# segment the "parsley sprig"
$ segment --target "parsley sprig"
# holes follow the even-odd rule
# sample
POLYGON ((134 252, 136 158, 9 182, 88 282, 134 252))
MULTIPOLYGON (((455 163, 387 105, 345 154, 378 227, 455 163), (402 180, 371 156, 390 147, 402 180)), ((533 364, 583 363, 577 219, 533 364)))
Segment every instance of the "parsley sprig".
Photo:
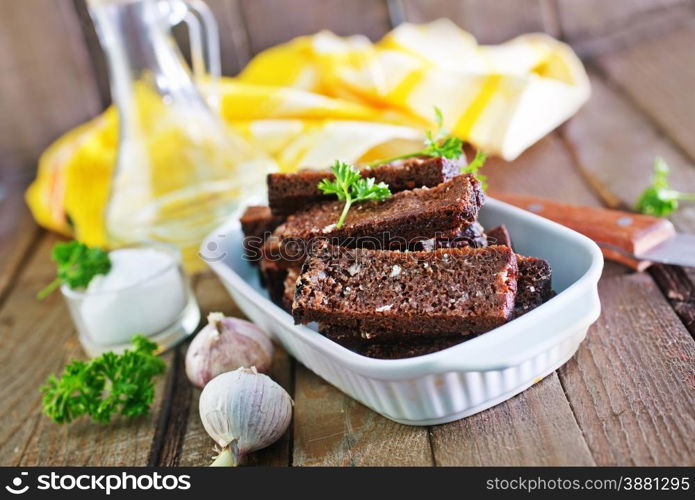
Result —
POLYGON ((421 150, 385 159, 377 160, 366 165, 372 167, 398 160, 421 156, 440 157, 451 159, 456 159, 460 157, 463 152, 463 141, 457 137, 450 136, 443 126, 443 115, 439 107, 434 107, 435 119, 437 126, 436 134, 429 130, 425 134, 425 147, 421 150))
POLYGON ((480 151, 476 151, 474 159, 468 164, 461 168, 460 172, 463 174, 470 173, 474 175, 480 182, 483 190, 487 190, 487 177, 484 175, 479 173, 479 171, 484 165, 487 159, 487 155, 480 151))
MULTIPOLYGON (((441 111, 438 107, 434 107, 437 129, 435 134, 429 130, 425 132, 425 148, 414 152, 375 161, 367 164, 366 167, 373 167, 399 160, 422 156, 435 157, 441 157, 449 159, 455 159, 460 158, 463 153, 463 141, 456 137, 449 135, 443 125, 443 115, 441 111)), ((487 158, 487 154, 477 151, 474 158, 471 163, 461 168, 460 174, 471 173, 480 181, 484 190, 487 189, 487 177, 477 172, 483 167, 487 158)))
POLYGON ((352 204, 363 201, 370 200, 382 201, 392 195, 388 185, 383 182, 376 183, 374 178, 363 178, 357 168, 345 162, 337 161, 331 169, 335 179, 325 178, 318 184, 318 188, 324 194, 333 194, 337 196, 338 200, 345 202, 342 212, 336 224, 336 228, 341 228, 349 211, 352 204))
POLYGON ((695 193, 684 193, 671 189, 668 181, 669 167, 663 158, 657 157, 654 164, 654 169, 650 186, 645 189, 638 199, 635 205, 635 209, 642 213, 659 217, 666 217, 677 209, 679 205, 679 201, 695 201, 695 193))
POLYGON ((52 258, 57 264, 57 278, 37 294, 38 299, 43 299, 54 291, 63 283, 72 289, 85 288, 96 275, 107 274, 111 268, 111 262, 107 253, 99 248, 91 248, 82 243, 75 241, 64 243, 57 243, 52 250, 52 258))
POLYGON ((162 360, 153 354, 157 348, 156 344, 139 335, 132 338, 133 349, 125 351, 121 354, 107 352, 87 362, 73 360, 66 366, 60 379, 52 374, 40 389, 43 395, 42 403, 44 413, 57 423, 69 423, 80 416, 89 415, 95 422, 106 424, 117 412, 126 417, 135 417, 147 414, 154 397, 154 386, 153 377, 163 372, 166 365, 162 360))

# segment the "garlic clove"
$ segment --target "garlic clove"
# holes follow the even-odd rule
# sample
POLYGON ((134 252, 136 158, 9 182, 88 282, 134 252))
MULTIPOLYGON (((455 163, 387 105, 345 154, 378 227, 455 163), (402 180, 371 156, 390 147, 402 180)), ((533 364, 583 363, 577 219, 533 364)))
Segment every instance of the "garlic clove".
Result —
POLYGON ((208 317, 208 323, 192 341, 187 352, 185 365, 188 378, 195 385, 202 388, 211 379, 217 375, 243 367, 255 366, 261 372, 268 372, 271 365, 274 348, 269 336, 254 324, 237 318, 226 317, 220 313, 211 313, 208 317))
POLYGON ((213 461, 210 466, 213 467, 231 467, 239 465, 242 457, 240 456, 237 439, 233 439, 228 446, 220 450, 217 456, 215 456, 213 461))
POLYGON ((206 431, 222 449, 212 465, 238 465, 248 453, 264 448, 278 440, 288 428, 292 414, 292 400, 283 388, 266 375, 259 373, 252 367, 239 369, 219 375, 211 380, 202 391, 199 403, 199 409, 201 420, 206 431))

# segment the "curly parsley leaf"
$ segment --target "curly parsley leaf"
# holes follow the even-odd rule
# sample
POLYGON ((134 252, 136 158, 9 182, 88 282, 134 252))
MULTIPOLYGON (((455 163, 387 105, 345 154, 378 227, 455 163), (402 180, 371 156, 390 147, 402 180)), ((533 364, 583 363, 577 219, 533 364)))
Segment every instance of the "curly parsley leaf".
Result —
POLYGON ((438 107, 434 107, 435 117, 435 122, 438 128, 434 133, 429 130, 425 132, 424 148, 414 152, 385 159, 378 160, 367 165, 368 167, 372 167, 399 160, 420 156, 439 157, 450 159, 458 159, 463 153, 463 142, 460 138, 449 135, 443 125, 443 115, 441 111, 438 107))
POLYGON ((391 192, 387 184, 383 182, 376 183, 374 178, 363 178, 357 168, 344 162, 336 161, 331 170, 334 175, 333 179, 325 178, 318 184, 318 188, 323 194, 336 195, 339 200, 345 202, 342 212, 336 224, 336 228, 341 228, 350 209, 352 203, 370 200, 382 201, 391 196, 391 192))
POLYGON ((73 241, 65 243, 57 243, 52 250, 52 258, 57 264, 57 278, 37 294, 38 299, 45 298, 62 284, 65 284, 72 289, 85 288, 96 275, 107 274, 111 268, 111 261, 107 253, 99 248, 91 248, 77 241, 73 241))
POLYGON ((654 169, 651 181, 651 185, 644 190, 638 199, 635 205, 635 209, 642 213, 659 217, 666 217, 679 208, 679 201, 695 201, 695 193, 684 193, 671 189, 669 184, 668 177, 670 170, 667 164, 663 158, 657 157, 654 164, 654 169))
POLYGON ((132 338, 133 348, 118 354, 107 352, 87 362, 73 360, 65 368, 60 379, 52 374, 40 389, 43 395, 42 402, 44 413, 57 423, 69 423, 75 419, 85 415, 89 416, 96 422, 104 424, 108 423, 114 414, 119 413, 126 417, 135 417, 147 414, 154 397, 154 384, 153 377, 163 372, 166 366, 163 360, 154 355, 158 345, 139 335, 132 338))
POLYGON ((473 160, 468 164, 466 166, 462 167, 460 173, 464 174, 469 173, 473 174, 481 183, 483 191, 487 189, 487 177, 479 173, 479 171, 484 165, 487 159, 487 155, 481 151, 477 151, 473 160))

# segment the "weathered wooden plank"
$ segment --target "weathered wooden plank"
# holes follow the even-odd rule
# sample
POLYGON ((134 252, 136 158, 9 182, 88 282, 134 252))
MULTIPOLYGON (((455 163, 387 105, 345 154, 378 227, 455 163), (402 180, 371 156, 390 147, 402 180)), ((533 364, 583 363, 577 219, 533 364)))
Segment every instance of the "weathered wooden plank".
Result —
MULTIPOLYGON (((663 136, 645 115, 611 86, 605 83, 595 72, 591 72, 593 97, 578 114, 563 127, 563 135, 574 152, 578 165, 608 205, 618 208, 630 208, 649 182, 655 156, 663 156, 671 167, 671 180, 673 186, 685 191, 695 191, 695 169, 692 162, 667 138, 663 136)), ((695 281, 687 278, 687 274, 681 269, 673 269, 654 266, 650 272, 692 334, 695 330, 695 302, 687 298, 682 300, 675 296, 682 293, 686 286, 695 290, 695 281)), ((682 232, 695 232, 695 204, 684 204, 670 218, 682 232)))
POLYGON ((432 441, 436 464, 446 466, 541 466, 594 465, 593 459, 578 427, 557 376, 553 374, 539 383, 517 396, 497 406, 463 420, 432 428, 432 441))
POLYGON ((562 141, 557 134, 550 134, 541 140, 523 154, 515 161, 510 163, 496 158, 489 159, 482 172, 487 176, 491 191, 505 192, 543 197, 551 199, 562 200, 569 203, 600 206, 601 202, 591 189, 589 185, 576 170, 572 157, 568 154, 562 141))
POLYGON ((167 380, 161 400, 159 416, 156 428, 157 430, 151 446, 148 461, 148 466, 177 466, 179 461, 180 453, 186 431, 186 426, 191 405, 193 385, 187 379, 184 367, 185 348, 178 347, 169 354, 171 361, 167 374, 167 380))
POLYGON ((222 72, 225 75, 236 75, 249 60, 251 55, 249 47, 248 36, 239 0, 206 0, 216 19, 219 29, 222 72))
POLYGON ((26 0, 21 2, 1 2, 0 7, 0 106, 3 118, 0 122, 0 155, 11 154, 17 158, 16 165, 23 169, 35 162, 38 155, 58 134, 94 115, 100 109, 100 101, 87 53, 84 47, 78 20, 71 2, 55 2, 51 0, 26 0))
POLYGON ((250 42, 251 52, 254 54, 270 46, 285 42, 297 36, 311 34, 326 29, 340 35, 363 34, 374 40, 384 35, 390 28, 389 12, 385 0, 354 0, 347 2, 340 0, 325 0, 318 2, 311 0, 294 0, 291 5, 279 5, 275 0, 241 0, 241 4, 250 42))
MULTIPOLYGON (((183 362, 178 368, 182 384, 187 384, 184 390, 189 396, 189 400, 185 402, 186 409, 172 408, 173 412, 185 413, 185 422, 181 444, 176 453, 169 455, 167 465, 195 466, 209 465, 213 454, 214 441, 206 434, 199 417, 198 402, 201 391, 190 384, 185 377, 183 362)), ((214 275, 208 273, 199 277, 195 290, 204 315, 210 312, 219 311, 231 316, 243 316, 214 275)), ((273 445, 250 455, 247 460, 248 465, 285 466, 290 464, 290 430, 280 440, 273 445)), ((287 390, 292 396, 293 390, 293 360, 277 345, 270 376, 287 390)), ((182 360, 184 359, 186 346, 180 348, 182 360)), ((177 419, 183 416, 177 415, 177 419)))
POLYGON ((683 6, 692 7, 692 3, 685 0, 623 0, 619 2, 608 2, 601 0, 557 0, 557 6, 563 37, 573 45, 601 38, 639 23, 644 20, 653 20, 658 16, 683 6))
POLYGON ((484 0, 463 0, 454 2, 447 0, 432 0, 425 2, 418 0, 395 0, 400 3, 405 20, 412 22, 426 22, 442 18, 449 18, 474 35, 480 43, 489 44, 500 43, 522 34, 532 32, 547 32, 553 35, 558 35, 552 3, 545 0, 505 0, 492 2, 484 0))
POLYGON ((660 265, 650 268, 650 273, 680 318, 691 335, 695 338, 695 271, 691 268, 689 271, 681 267, 675 266, 660 265))
POLYGON ((695 100, 690 97, 695 81, 695 52, 691 49, 695 41, 695 6, 686 27, 679 30, 675 30, 661 37, 642 41, 625 50, 607 54, 598 58, 599 64, 607 73, 633 100, 644 111, 689 155, 691 161, 695 161, 695 145, 692 140, 692 132, 695 128, 695 100))
MULTIPOLYGON (((586 345, 574 360, 559 372, 576 416, 598 464, 672 464, 692 460, 692 444, 683 442, 680 432, 692 434, 692 411, 682 411, 679 404, 692 405, 692 399, 682 399, 682 393, 692 393, 692 366, 682 365, 693 353, 692 339, 662 296, 654 293, 658 288, 646 274, 606 278, 599 289, 603 304, 603 318, 590 331, 586 345)), ((572 148, 579 167, 608 204, 617 207, 629 207, 649 181, 654 156, 663 155, 672 166, 674 186, 695 186, 695 174, 690 164, 668 139, 664 138, 645 116, 613 88, 592 73, 593 96, 589 102, 563 129, 563 135, 572 148)), ((693 212, 684 208, 671 218, 682 230, 693 230, 693 212)), ((652 271, 665 294, 677 289, 674 282, 664 282, 657 267, 652 271)))
MULTIPOLYGON (((655 156, 661 156, 671 165, 671 184, 679 189, 695 191, 695 169, 690 161, 665 137, 657 130, 647 117, 636 108, 613 87, 605 83, 596 72, 590 72, 593 92, 592 98, 562 129, 563 135, 574 152, 578 165, 609 207, 626 208, 633 206, 643 189, 649 185, 655 156)), ((670 219, 683 231, 695 232, 695 204, 684 204, 670 219)))
POLYGON ((111 103, 109 73, 108 67, 105 55, 99 41, 95 26, 91 18, 87 4, 87 0, 73 0, 74 10, 79 23, 79 26, 84 43, 85 49, 89 57, 89 61, 93 69, 94 79, 99 95, 101 108, 105 108, 111 103))
POLYGON ((298 365, 296 377, 293 466, 421 466, 432 465, 432 456, 427 428, 401 425, 385 418, 370 410, 321 379, 302 366, 298 365))
POLYGON ((602 465, 690 465, 695 464, 695 444, 692 439, 695 428, 695 415, 692 410, 695 405, 695 343, 649 277, 643 273, 604 279, 600 285, 603 313, 596 325, 592 328, 582 349, 559 373, 574 412, 597 464, 602 465))
MULTIPOLYGON (((623 20, 610 29, 606 30, 602 29, 593 34, 583 33, 574 38, 572 34, 567 35, 563 33, 565 39, 570 38, 569 42, 575 52, 585 59, 590 59, 599 55, 626 48, 639 43, 643 40, 661 37, 674 30, 680 29, 691 22, 693 11, 691 3, 681 2, 672 6, 653 10, 644 15, 633 16, 623 20)), ((581 9, 587 12, 591 12, 591 8, 588 9, 581 7, 581 2, 573 2, 581 9)), ((566 20, 571 19, 572 13, 565 13, 566 20)), ((596 20, 601 16, 594 16, 596 20)))
POLYGON ((0 397, 3 401, 0 411, 0 459, 3 465, 145 465, 153 436, 165 378, 160 376, 156 391, 157 396, 151 416, 128 421, 119 418, 106 427, 84 419, 69 425, 57 425, 41 414, 39 388, 50 373, 59 373, 70 358, 83 356, 70 316, 59 292, 39 303, 35 297, 36 292, 53 278, 56 270, 48 255, 55 238, 47 237, 41 240, 36 252, 26 265, 0 311, 0 341, 2 345, 0 360, 4 368, 0 377, 0 397))
POLYGON ((621 275, 626 274, 630 272, 630 268, 620 264, 608 261, 605 261, 603 270, 602 277, 608 277, 621 275))
POLYGON ((0 182, 0 304, 1 304, 13 280, 17 274, 21 264, 26 258, 32 243, 36 241, 39 234, 39 229, 33 221, 24 202, 23 195, 24 183, 0 182))

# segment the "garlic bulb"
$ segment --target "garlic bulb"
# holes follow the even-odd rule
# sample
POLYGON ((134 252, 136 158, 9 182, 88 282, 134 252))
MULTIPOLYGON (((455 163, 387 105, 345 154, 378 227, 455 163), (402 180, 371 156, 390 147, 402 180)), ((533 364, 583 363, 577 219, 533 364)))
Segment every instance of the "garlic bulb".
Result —
POLYGON ((185 364, 187 376, 192 383, 198 387, 204 387, 207 382, 219 374, 234 370, 238 368, 255 366, 259 372, 266 372, 270 369, 274 349, 272 343, 267 334, 250 322, 234 318, 226 317, 220 313, 210 313, 208 317, 208 323, 192 341, 187 352, 185 364))
POLYGON ((259 373, 253 368, 240 368, 234 371, 219 375, 210 381, 202 391, 199 402, 200 417, 206 431, 222 449, 212 466, 230 465, 235 466, 249 453, 268 446, 278 440, 289 426, 292 414, 292 400, 285 390, 268 376, 259 373))

